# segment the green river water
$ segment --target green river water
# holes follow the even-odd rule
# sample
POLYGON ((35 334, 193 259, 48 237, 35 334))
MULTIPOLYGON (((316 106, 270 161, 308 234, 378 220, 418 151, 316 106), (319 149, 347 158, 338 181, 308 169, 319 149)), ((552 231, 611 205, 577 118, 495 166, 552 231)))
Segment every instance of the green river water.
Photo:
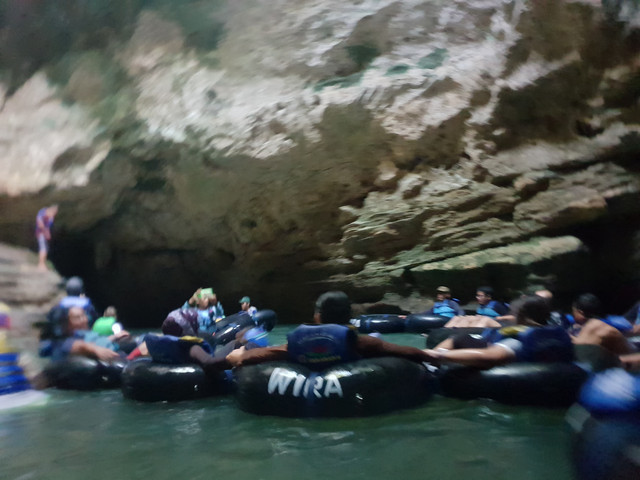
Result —
MULTIPOLYGON (((469 402, 437 397, 421 407, 376 417, 341 419, 296 419, 256 416, 239 411, 231 396, 179 403, 142 404, 124 399, 119 390, 86 393, 51 390, 46 404, 0 412, 0 480, 57 479, 241 479, 263 480, 370 479, 471 479, 475 480, 524 479, 571 479, 568 449, 569 438, 563 411, 506 406, 483 400, 469 402)), ((423 347, 424 339, 417 335, 385 335, 389 341, 423 347)), ((276 344, 283 339, 288 327, 276 327, 271 341, 276 344)))

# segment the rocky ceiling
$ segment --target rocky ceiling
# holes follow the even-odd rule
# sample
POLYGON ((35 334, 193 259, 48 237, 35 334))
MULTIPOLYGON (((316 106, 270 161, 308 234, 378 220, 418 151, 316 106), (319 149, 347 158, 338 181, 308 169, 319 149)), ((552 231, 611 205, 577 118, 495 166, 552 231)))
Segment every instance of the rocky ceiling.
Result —
POLYGON ((308 320, 314 296, 325 289, 342 288, 362 305, 406 311, 422 310, 436 285, 449 284, 467 301, 478 284, 493 284, 505 298, 534 285, 551 285, 561 299, 587 289, 600 293, 614 309, 628 305, 639 295, 640 239, 640 24, 634 2, 485 0, 479 1, 335 1, 331 0, 129 1, 101 7, 92 2, 5 2, 0 17, 0 170, 0 241, 32 247, 33 218, 41 206, 55 202, 60 205, 51 257, 61 274, 83 274, 98 304, 116 303, 133 324, 157 325, 198 286, 214 286, 228 311, 233 312, 240 296, 248 293, 259 307, 274 308, 289 322, 308 320))

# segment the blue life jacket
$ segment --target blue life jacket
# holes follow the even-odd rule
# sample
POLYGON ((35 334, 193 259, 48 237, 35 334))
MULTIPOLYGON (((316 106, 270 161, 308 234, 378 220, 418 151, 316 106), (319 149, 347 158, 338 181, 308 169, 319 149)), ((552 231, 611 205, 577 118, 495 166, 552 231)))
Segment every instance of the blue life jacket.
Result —
POLYGON ((532 327, 517 326, 515 327, 507 327, 500 329, 486 329, 483 333, 483 337, 487 339, 489 342, 494 343, 506 338, 515 338, 522 343, 522 350, 517 356, 517 361, 530 362, 572 362, 574 358, 573 348, 573 344, 569 335, 562 327, 552 326, 534 328, 532 327))
POLYGON ((640 376, 635 376, 621 369, 610 369, 595 375, 585 383, 580 394, 579 403, 595 416, 625 416, 635 417, 636 421, 640 420, 640 376))
POLYGON ((565 330, 570 328, 574 322, 573 316, 564 314, 558 311, 552 311, 549 318, 548 325, 551 326, 559 326, 564 328, 565 330))
POLYGON ((600 320, 622 332, 626 332, 630 331, 633 327, 631 323, 626 319, 622 316, 610 315, 604 318, 600 318, 600 320))
POLYGON ((334 324, 324 325, 301 325, 287 335, 289 359, 294 362, 306 365, 313 370, 321 370, 338 363, 356 360, 358 356, 355 351, 355 346, 357 338, 357 333, 352 327, 334 324))
POLYGON ((491 300, 487 305, 483 306, 479 306, 476 311, 477 314, 487 316, 493 318, 500 316, 501 314, 494 309, 501 303, 495 300, 491 300))
POLYGON ((215 333, 216 329, 215 322, 211 315, 211 309, 201 310, 197 308, 198 322, 198 329, 200 333, 206 333, 210 334, 215 333))
POLYGON ((264 347, 268 346, 268 332, 262 327, 254 327, 249 330, 244 334, 244 339, 246 340, 248 348, 264 347))
POLYGON ((456 308, 452 307, 453 301, 448 299, 443 300, 445 301, 439 302, 435 302, 432 308, 433 314, 448 318, 451 318, 458 314, 458 310, 456 308))

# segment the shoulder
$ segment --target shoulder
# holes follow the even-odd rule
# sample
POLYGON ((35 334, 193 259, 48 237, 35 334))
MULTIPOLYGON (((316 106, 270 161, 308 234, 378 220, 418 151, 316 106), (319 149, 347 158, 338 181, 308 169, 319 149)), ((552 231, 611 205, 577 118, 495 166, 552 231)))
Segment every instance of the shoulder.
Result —
POLYGON ((597 318, 590 318, 582 327, 581 332, 586 333, 595 333, 601 336, 610 336, 618 333, 618 330, 612 326, 606 323, 602 320, 597 318))
POLYGON ((488 348, 494 349, 498 348, 506 351, 509 356, 513 356, 517 358, 521 357, 524 350, 524 346, 523 342, 519 339, 514 337, 509 337, 500 340, 488 348))

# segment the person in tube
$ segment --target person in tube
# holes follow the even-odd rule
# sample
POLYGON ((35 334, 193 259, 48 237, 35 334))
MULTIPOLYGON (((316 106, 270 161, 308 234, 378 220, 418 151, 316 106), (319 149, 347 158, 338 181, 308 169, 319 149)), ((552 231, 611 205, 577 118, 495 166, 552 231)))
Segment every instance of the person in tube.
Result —
POLYGON ((500 321, 504 320, 509 321, 506 317, 509 313, 509 307, 503 303, 494 299, 494 292, 493 288, 487 286, 477 287, 475 298, 478 304, 475 315, 454 316, 445 326, 447 328, 466 328, 470 327, 487 328, 495 328, 503 326, 500 321))
POLYGON ((537 296, 529 296, 518 300, 516 326, 503 327, 499 330, 486 329, 486 334, 481 336, 467 335, 458 335, 443 341, 435 349, 426 351, 433 357, 432 363, 437 364, 451 363, 486 369, 513 362, 551 362, 560 361, 569 362, 573 360, 573 345, 569 336, 563 328, 557 326, 547 327, 551 311, 550 305, 547 299, 537 296))
POLYGON ((445 286, 439 286, 436 290, 436 301, 433 306, 433 307, 422 313, 425 315, 437 315, 448 318, 452 318, 456 316, 463 316, 466 314, 459 304, 459 303, 451 298, 451 292, 449 288, 445 286))
POLYGON ((55 361, 63 359, 69 356, 77 355, 104 361, 110 361, 121 358, 119 343, 129 337, 129 333, 124 330, 109 336, 104 336, 90 330, 89 323, 85 310, 81 307, 75 306, 68 309, 59 309, 61 333, 57 338, 43 341, 40 346, 40 356, 46 357, 50 356, 55 361))
POLYGON ((347 295, 340 291, 330 291, 319 296, 316 302, 312 323, 299 326, 288 335, 288 343, 277 346, 251 349, 239 348, 227 355, 226 360, 231 366, 238 367, 278 360, 289 360, 299 363, 307 364, 310 368, 320 369, 331 364, 363 358, 390 356, 405 358, 417 362, 429 362, 433 357, 425 351, 414 347, 396 345, 368 335, 358 335, 357 330, 348 323, 351 318, 351 304, 347 295))

